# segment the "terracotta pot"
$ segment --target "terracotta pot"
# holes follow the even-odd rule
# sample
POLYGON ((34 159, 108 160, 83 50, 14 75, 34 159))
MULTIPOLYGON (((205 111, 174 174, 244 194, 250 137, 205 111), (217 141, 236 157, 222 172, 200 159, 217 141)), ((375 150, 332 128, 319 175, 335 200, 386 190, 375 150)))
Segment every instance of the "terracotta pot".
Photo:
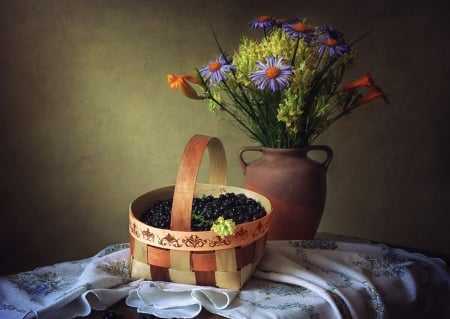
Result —
POLYGON ((271 202, 273 209, 273 219, 267 239, 276 240, 313 239, 317 231, 325 205, 327 188, 326 173, 333 154, 332 149, 324 145, 313 145, 306 148, 290 148, 285 149, 258 147, 242 147, 239 152, 239 160, 245 176, 244 181, 244 187, 265 196, 271 202), (247 162, 243 155, 248 152, 260 152, 262 156, 251 162, 247 162), (310 158, 311 152, 322 152, 325 159, 320 161, 310 158))

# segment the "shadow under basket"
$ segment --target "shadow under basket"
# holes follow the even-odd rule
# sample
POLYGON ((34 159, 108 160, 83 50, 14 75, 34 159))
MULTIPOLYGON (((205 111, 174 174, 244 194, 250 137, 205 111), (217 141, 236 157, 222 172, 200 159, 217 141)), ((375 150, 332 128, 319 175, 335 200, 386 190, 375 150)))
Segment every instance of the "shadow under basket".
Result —
POLYGON ((263 254, 272 216, 272 209, 269 200, 258 193, 242 188, 226 186, 226 158, 222 143, 215 137, 195 135, 186 146, 177 176, 176 184, 156 189, 139 196, 131 202, 129 213, 130 249, 130 274, 133 278, 217 287, 231 289, 240 289, 251 276, 263 254), (236 225, 236 234, 222 238, 211 231, 191 231, 192 198, 210 195, 215 197, 230 192, 244 195, 261 203, 267 214, 258 220, 236 225), (173 199, 170 229, 155 228, 140 221, 142 214, 158 200, 173 199), (203 154, 207 148, 209 155, 209 184, 203 184, 196 181, 203 154))

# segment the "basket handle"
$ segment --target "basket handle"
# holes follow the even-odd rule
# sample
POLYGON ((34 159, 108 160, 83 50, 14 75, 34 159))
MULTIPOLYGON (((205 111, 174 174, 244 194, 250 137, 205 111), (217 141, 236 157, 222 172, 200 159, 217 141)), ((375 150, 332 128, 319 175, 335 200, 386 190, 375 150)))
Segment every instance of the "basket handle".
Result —
POLYGON ((191 231, 191 218, 193 198, 199 169, 205 149, 208 149, 209 157, 209 183, 216 185, 227 185, 227 168, 225 152, 223 145, 219 139, 214 137, 202 135, 194 135, 186 145, 180 165, 174 191, 171 219, 171 230, 178 231, 191 231))

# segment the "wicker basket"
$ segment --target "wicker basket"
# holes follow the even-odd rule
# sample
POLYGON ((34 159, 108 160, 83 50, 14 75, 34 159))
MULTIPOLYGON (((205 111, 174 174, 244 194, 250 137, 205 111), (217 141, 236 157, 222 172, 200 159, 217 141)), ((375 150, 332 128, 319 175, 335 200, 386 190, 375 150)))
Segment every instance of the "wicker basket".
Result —
POLYGON ((240 289, 253 272, 263 253, 272 215, 272 209, 269 201, 261 195, 242 188, 226 186, 226 162, 225 153, 221 141, 214 137, 195 135, 186 146, 177 177, 176 184, 153 190, 138 197, 131 202, 129 214, 130 249, 130 277, 159 281, 169 281, 179 283, 212 286, 231 289, 240 289), (211 231, 191 231, 191 215, 193 198, 208 195, 216 196, 228 192, 241 193, 260 202, 267 212, 266 216, 255 221, 237 225, 235 234, 222 239, 211 231), (140 221, 138 217, 158 200, 171 199, 173 200, 170 230, 152 227, 140 221), (205 149, 209 151, 209 184, 196 183, 198 171, 205 149))

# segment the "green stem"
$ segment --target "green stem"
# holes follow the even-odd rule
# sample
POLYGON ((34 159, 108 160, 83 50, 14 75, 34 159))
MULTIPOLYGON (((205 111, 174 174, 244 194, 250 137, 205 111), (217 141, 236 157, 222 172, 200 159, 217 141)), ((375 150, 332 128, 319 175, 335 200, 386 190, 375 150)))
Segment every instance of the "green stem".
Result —
POLYGON ((248 117, 253 118, 256 116, 255 110, 253 109, 252 105, 248 99, 242 91, 241 95, 245 101, 245 103, 242 103, 236 96, 226 82, 223 82, 223 84, 226 89, 228 93, 228 94, 234 102, 235 103, 239 105, 241 109, 245 112, 248 117))
POLYGON ((294 64, 297 52, 299 46, 300 38, 297 38, 297 39, 293 53, 293 55, 291 59, 290 63, 293 67, 294 64))
POLYGON ((213 221, 209 220, 204 218, 203 214, 205 211, 201 212, 192 212, 192 219, 195 221, 199 222, 198 226, 202 226, 206 225, 210 227, 213 223, 213 221))
MULTIPOLYGON (((236 81, 237 85, 238 88, 242 97, 247 105, 251 108, 252 105, 249 100, 242 85, 237 81, 237 77, 235 72, 234 69, 231 73, 236 81)), ((228 60, 226 54, 221 45, 218 39, 217 35, 212 27, 211 27, 213 35, 214 38, 219 51, 228 64, 231 64, 231 61, 228 60)), ((224 82, 229 92, 229 95, 234 99, 232 100, 238 101, 231 90, 230 89, 226 84, 226 82, 224 82)), ((245 106, 241 103, 237 103, 241 106, 245 106)), ((264 30, 266 36, 266 31, 264 28, 264 30)))
POLYGON ((229 109, 226 105, 225 103, 222 103, 218 101, 210 94, 208 94, 208 99, 210 99, 215 103, 220 106, 221 110, 225 111, 228 114, 241 125, 244 129, 248 131, 251 136, 255 136, 255 134, 253 130, 249 127, 238 117, 232 112, 229 109))
POLYGON ((351 43, 350 42, 350 47, 351 47, 361 40, 367 36, 374 31, 372 30, 370 30, 366 32, 360 36, 355 40, 351 43))

